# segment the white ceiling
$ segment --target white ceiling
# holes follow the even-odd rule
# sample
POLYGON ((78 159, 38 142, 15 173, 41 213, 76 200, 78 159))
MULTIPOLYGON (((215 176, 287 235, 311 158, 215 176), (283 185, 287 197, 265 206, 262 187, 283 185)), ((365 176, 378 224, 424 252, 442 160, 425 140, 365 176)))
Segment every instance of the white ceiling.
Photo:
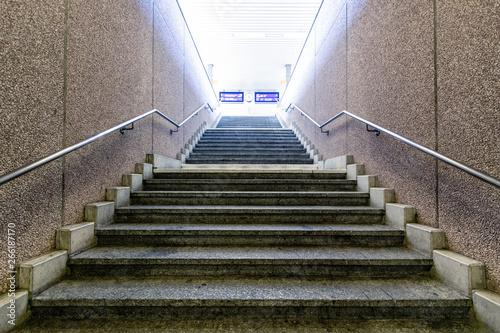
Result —
POLYGON ((285 64, 291 64, 293 69, 317 13, 322 0, 178 0, 203 61, 205 65, 214 64, 214 87, 216 91, 231 90, 253 91, 260 90, 274 90, 278 91, 284 88, 281 81, 286 79, 285 64))

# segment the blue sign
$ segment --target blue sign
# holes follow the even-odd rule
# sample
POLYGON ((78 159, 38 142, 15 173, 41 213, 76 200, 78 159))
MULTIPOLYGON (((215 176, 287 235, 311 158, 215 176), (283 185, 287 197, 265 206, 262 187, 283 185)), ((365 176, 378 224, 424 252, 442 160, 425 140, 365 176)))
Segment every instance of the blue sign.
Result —
POLYGON ((243 103, 244 101, 244 93, 242 92, 220 92, 219 94, 219 98, 220 102, 243 103))
POLYGON ((275 103, 279 101, 279 92, 256 92, 255 95, 255 102, 258 103, 275 103))

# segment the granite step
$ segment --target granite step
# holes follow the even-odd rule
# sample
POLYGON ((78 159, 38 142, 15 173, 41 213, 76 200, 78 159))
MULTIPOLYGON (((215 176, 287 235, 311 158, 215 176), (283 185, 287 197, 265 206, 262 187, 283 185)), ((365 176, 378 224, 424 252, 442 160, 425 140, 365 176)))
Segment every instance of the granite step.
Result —
POLYGON ((54 317, 37 318, 16 331, 16 333, 106 333, 112 332, 129 333, 248 333, 350 333, 372 333, 376 332, 407 333, 491 333, 473 318, 443 320, 438 318, 432 319, 372 319, 356 318, 356 320, 348 319, 298 319, 290 320, 283 318, 269 318, 265 315, 260 318, 235 318, 231 316, 224 318, 200 319, 200 320, 185 318, 154 318, 148 317, 148 321, 138 320, 132 316, 128 318, 116 318, 112 319, 94 318, 90 320, 69 318, 61 319, 54 317))
POLYGON ((239 124, 225 124, 221 126, 217 126, 217 128, 230 129, 252 129, 256 128, 267 129, 277 129, 282 128, 281 125, 277 125, 259 124, 245 124, 241 123, 239 124))
POLYGON ((346 206, 128 206, 115 209, 115 222, 120 223, 206 223, 210 224, 249 223, 257 224, 268 223, 296 223, 363 224, 382 224, 385 213, 384 209, 359 206, 350 207, 346 206))
POLYGON ((250 144, 254 143, 258 144, 262 143, 271 144, 277 144, 286 143, 284 144, 293 143, 301 143, 296 137, 290 138, 281 138, 277 137, 269 138, 253 137, 249 138, 243 137, 204 137, 204 136, 198 140, 198 144, 203 143, 201 144, 214 143, 245 143, 250 144))
POLYGON ((292 133, 268 133, 264 132, 258 133, 241 133, 241 131, 234 131, 237 133, 227 133, 229 132, 221 133, 204 133, 203 138, 206 139, 233 139, 233 138, 242 140, 247 139, 272 139, 295 140, 298 138, 292 133))
POLYGON ((288 181, 294 179, 301 179, 305 180, 314 179, 324 179, 322 180, 338 179, 346 181, 346 170, 303 170, 299 169, 295 170, 257 170, 251 169, 247 170, 221 169, 213 169, 209 170, 201 169, 156 169, 154 172, 154 178, 158 179, 233 179, 240 180, 247 179, 265 181, 263 180, 270 179, 277 180, 279 179, 288 181))
POLYGON ((208 319, 240 317, 244 318, 333 319, 349 318, 380 319, 404 318, 409 319, 464 318, 470 310, 471 300, 439 282, 428 277, 388 278, 366 278, 292 277, 288 278, 264 277, 112 277, 106 276, 68 279, 35 296, 30 303, 33 319, 48 317, 89 319, 103 317, 108 319, 129 317, 142 318, 158 317, 163 318, 177 318, 208 319))
POLYGON ((321 205, 325 206, 329 205, 338 206, 365 206, 369 204, 369 193, 355 192, 284 192, 268 191, 262 192, 240 191, 138 191, 131 194, 131 205, 250 205, 273 206, 307 206, 312 205, 316 206, 321 205))
POLYGON ((208 130, 203 133, 204 137, 237 137, 247 138, 248 137, 275 137, 292 138, 296 138, 295 134, 291 131, 285 131, 279 130, 281 131, 270 130, 262 131, 264 130, 259 131, 241 130, 226 130, 208 131, 208 130))
POLYGON ((200 142, 196 143, 196 148, 204 148, 208 147, 215 148, 229 148, 233 149, 246 148, 254 148, 263 149, 272 148, 289 149, 304 148, 300 142, 290 143, 279 143, 281 144, 264 142, 260 143, 236 142, 227 141, 229 142, 208 143, 200 142))
POLYGON ((186 159, 186 164, 251 164, 312 164, 315 162, 311 159, 305 158, 286 158, 288 157, 280 158, 269 157, 267 158, 237 157, 218 158, 206 157, 194 157, 186 159))
POLYGON ((99 246, 71 257, 68 264, 72 276, 150 276, 154 275, 165 276, 251 276, 322 276, 337 277, 354 276, 377 277, 404 277, 429 273, 433 260, 405 247, 379 248, 353 247, 342 247, 336 248, 324 247, 239 247, 161 247, 99 246))
POLYGON ((291 130, 280 129, 276 130, 259 130, 243 129, 239 130, 211 129, 207 129, 203 134, 207 136, 231 135, 244 136, 259 136, 257 135, 266 136, 285 136, 294 137, 295 133, 291 130))
POLYGON ((144 181, 144 190, 153 191, 188 191, 192 190, 205 191, 355 191, 357 183, 353 180, 337 179, 153 179, 144 181))
POLYGON ((312 246, 351 246, 384 247, 403 246, 404 232, 385 225, 330 225, 326 224, 320 225, 310 224, 306 225, 296 224, 182 224, 151 224, 115 223, 108 226, 102 227, 95 232, 98 237, 99 246, 121 246, 125 244, 132 246, 312 246))
MULTIPOLYGON (((257 148, 241 147, 236 150, 239 152, 250 152, 256 154, 260 154, 271 153, 275 154, 283 151, 283 149, 274 147, 270 148, 257 148)), ((209 146, 205 147, 194 148, 191 153, 201 153, 222 154, 226 153, 231 150, 226 148, 222 148, 210 147, 209 146)), ((285 153, 305 153, 307 152, 306 148, 299 147, 295 148, 288 148, 285 153)))
POLYGON ((310 159, 309 154, 303 151, 297 152, 293 152, 286 150, 273 150, 275 151, 263 150, 259 151, 246 149, 246 151, 236 150, 225 150, 221 152, 220 150, 210 151, 212 150, 205 149, 204 151, 200 152, 195 151, 189 154, 189 159, 194 158, 201 158, 205 157, 213 159, 214 158, 221 159, 219 158, 245 157, 254 159, 259 157, 264 158, 301 158, 310 159))

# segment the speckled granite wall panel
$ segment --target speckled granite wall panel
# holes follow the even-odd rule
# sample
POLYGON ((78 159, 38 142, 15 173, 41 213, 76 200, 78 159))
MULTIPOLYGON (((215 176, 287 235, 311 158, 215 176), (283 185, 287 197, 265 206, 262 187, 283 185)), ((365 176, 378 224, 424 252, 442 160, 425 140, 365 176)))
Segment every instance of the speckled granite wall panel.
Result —
MULTIPOLYGON (((157 7, 155 7, 154 53, 154 107, 179 124, 183 120, 184 86, 184 45, 179 45, 176 40, 183 40, 183 37, 175 36, 172 34, 180 29, 173 30, 157 7)), ((173 125, 159 116, 155 116, 154 119, 153 139, 154 143, 154 153, 174 158, 179 151, 183 142, 182 137, 179 133, 170 134, 170 129, 177 129, 173 125)), ((183 36, 184 30, 180 30, 183 36)))
MULTIPOLYGON (((444 0, 438 2, 437 9, 438 28, 437 32, 438 102, 438 133, 439 151, 472 167, 498 178, 500 177, 500 109, 499 105, 500 93, 500 61, 499 54, 500 6, 497 0, 471 1, 460 1, 444 0)), ((489 287, 500 293, 500 194, 498 190, 444 164, 439 164, 439 204, 440 226, 445 230, 450 248, 487 264, 489 287)))
MULTIPOLYGON (((64 28, 64 0, 48 0, 41 2, 11 1, 0 1, 0 157, 0 174, 4 174, 59 150, 62 146, 63 90, 64 28)), ((18 262, 40 254, 54 246, 55 230, 62 224, 61 213, 62 166, 60 162, 56 162, 51 165, 43 167, 0 187, 0 294, 6 290, 7 264, 7 224, 13 222, 16 239, 16 258, 18 262)))
MULTIPOLYGON (((349 111, 430 148, 435 148, 434 68, 433 43, 433 2, 404 2, 392 0, 390 1, 349 1, 348 6, 348 107, 349 111)), ((348 152, 356 156, 356 161, 366 163, 368 172, 378 173, 383 186, 395 188, 399 202, 411 204, 417 207, 420 222, 435 226, 436 216, 435 163, 430 159, 384 135, 377 137, 365 131, 365 126, 348 121, 348 152)))
MULTIPOLYGON (((152 11, 151 2, 148 9, 134 0, 108 0, 93 2, 75 0, 70 2, 69 10, 67 107, 67 128, 66 143, 70 145, 149 110, 152 106, 152 21, 143 11, 152 11)), ((145 160, 145 154, 151 151, 152 140, 151 133, 151 119, 136 122, 134 131, 129 131, 123 136, 119 133, 115 133, 88 148, 76 152, 67 158, 65 192, 65 223, 69 224, 81 221, 83 217, 83 206, 87 203, 103 199, 105 187, 120 185, 119 177, 124 173, 132 172, 136 163, 145 160)))
MULTIPOLYGON (((346 7, 338 8, 338 6, 331 8, 331 3, 325 9, 328 13, 328 17, 325 18, 331 17, 329 25, 323 25, 322 29, 326 30, 326 35, 317 28, 316 35, 323 35, 324 39, 317 38, 316 44, 321 44, 321 47, 317 48, 316 59, 316 107, 317 121, 321 124, 346 108, 347 99, 346 82, 346 69, 347 65, 346 52, 346 7)), ((342 117, 334 122, 325 129, 330 130, 330 135, 322 134, 319 129, 316 129, 316 138, 315 142, 321 153, 326 157, 340 156, 346 154, 346 118, 342 117)))
POLYGON ((173 37, 177 47, 181 49, 184 55, 185 33, 185 24, 184 19, 177 3, 177 1, 169 0, 153 0, 155 8, 155 20, 161 19, 168 27, 169 32, 173 37), (159 14, 160 16, 156 15, 159 14))
MULTIPOLYGON (((184 90, 184 111, 183 119, 186 119, 188 117, 201 106, 206 102, 199 97, 200 83, 198 77, 192 68, 193 66, 185 65, 184 90)), ((201 118, 200 115, 204 115, 205 111, 202 110, 199 115, 192 118, 186 123, 183 129, 182 136, 183 141, 186 142, 190 139, 193 133, 200 125, 201 118)), ((186 46, 186 53, 189 49, 192 53, 193 50, 186 46)), ((188 58, 192 59, 195 57, 190 57, 188 58)))
POLYGON ((316 54, 323 47, 323 43, 328 41, 329 38, 331 41, 331 34, 340 33, 345 33, 345 29, 337 30, 340 27, 338 22, 346 20, 346 1, 344 0, 339 1, 324 1, 319 12, 315 22, 315 27, 316 31, 315 38, 315 46, 316 54))

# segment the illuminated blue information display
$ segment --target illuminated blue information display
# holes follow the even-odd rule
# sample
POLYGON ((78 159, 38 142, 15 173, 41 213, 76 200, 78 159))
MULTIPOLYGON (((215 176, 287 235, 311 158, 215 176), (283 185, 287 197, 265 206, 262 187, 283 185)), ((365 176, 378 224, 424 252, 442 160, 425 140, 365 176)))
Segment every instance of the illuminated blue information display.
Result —
POLYGON ((279 92, 256 92, 255 95, 255 102, 258 103, 274 103, 279 101, 279 92))
POLYGON ((244 101, 244 93, 242 92, 220 92, 219 94, 219 98, 220 102, 224 102, 243 103, 244 101))

